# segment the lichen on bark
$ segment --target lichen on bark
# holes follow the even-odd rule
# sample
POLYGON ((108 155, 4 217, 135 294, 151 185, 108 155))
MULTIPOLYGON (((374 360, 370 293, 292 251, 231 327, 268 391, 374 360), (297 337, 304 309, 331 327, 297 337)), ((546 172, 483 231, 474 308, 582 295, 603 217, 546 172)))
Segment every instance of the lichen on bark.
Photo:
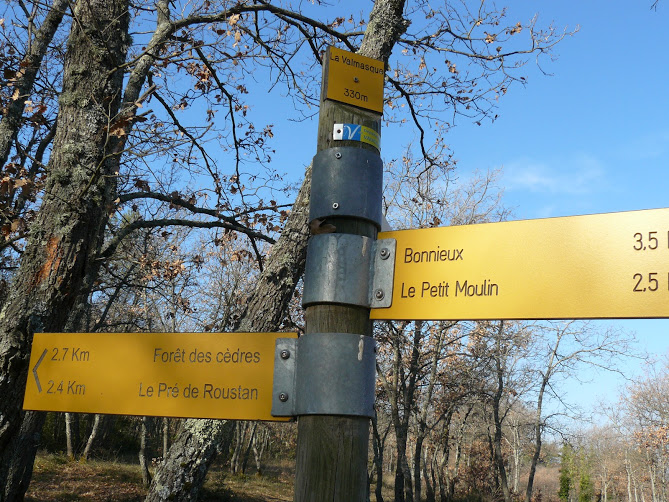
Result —
POLYGON ((15 458, 22 455, 34 455, 34 451, 17 450, 22 420, 22 399, 27 376, 29 351, 33 333, 37 331, 62 331, 101 240, 108 212, 106 208, 115 195, 115 176, 102 176, 117 171, 118 158, 109 154, 106 133, 107 117, 115 115, 119 108, 123 77, 121 66, 126 57, 129 16, 127 0, 92 0, 74 4, 74 17, 78 20, 72 24, 65 60, 59 118, 49 163, 44 197, 36 218, 30 229, 30 235, 10 292, 0 315, 0 410, 0 500, 6 500, 13 489, 10 466, 25 461, 15 458), (81 78, 80 69, 87 68, 86 78, 81 78), (99 29, 113 24, 115 30, 99 29), (99 173, 98 179, 92 179, 91 173, 99 173))

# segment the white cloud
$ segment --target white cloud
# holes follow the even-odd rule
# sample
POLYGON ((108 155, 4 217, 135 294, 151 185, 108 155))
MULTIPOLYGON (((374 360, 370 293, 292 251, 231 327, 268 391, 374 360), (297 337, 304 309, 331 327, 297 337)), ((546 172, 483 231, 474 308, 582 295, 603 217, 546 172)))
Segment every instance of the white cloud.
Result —
POLYGON ((556 158, 539 161, 529 158, 520 158, 504 165, 503 173, 504 179, 503 184, 508 191, 516 190, 537 193, 575 195, 582 195, 594 193, 600 191, 605 181, 605 172, 599 160, 589 155, 582 154, 567 158, 556 158))
POLYGON ((621 145, 619 149, 619 154, 634 162, 646 161, 666 158, 669 151, 669 129, 661 129, 652 131, 643 135, 639 135, 631 140, 628 144, 621 145))

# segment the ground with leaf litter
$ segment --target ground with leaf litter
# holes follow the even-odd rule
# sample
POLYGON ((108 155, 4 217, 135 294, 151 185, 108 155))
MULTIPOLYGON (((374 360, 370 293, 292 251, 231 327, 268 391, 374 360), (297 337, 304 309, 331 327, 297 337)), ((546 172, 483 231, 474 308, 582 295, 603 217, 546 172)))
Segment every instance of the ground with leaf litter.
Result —
MULTIPOLYGON (((96 461, 82 462, 72 461, 61 455, 39 455, 36 460, 32 480, 25 500, 35 502, 76 501, 98 501, 131 502, 144 500, 147 491, 142 487, 139 465, 128 462, 116 461, 96 461)), ((266 473, 262 476, 248 475, 234 476, 227 473, 222 465, 214 465, 211 469, 200 500, 208 502, 290 502, 293 498, 293 486, 294 476, 293 467, 289 462, 268 467, 266 473)))

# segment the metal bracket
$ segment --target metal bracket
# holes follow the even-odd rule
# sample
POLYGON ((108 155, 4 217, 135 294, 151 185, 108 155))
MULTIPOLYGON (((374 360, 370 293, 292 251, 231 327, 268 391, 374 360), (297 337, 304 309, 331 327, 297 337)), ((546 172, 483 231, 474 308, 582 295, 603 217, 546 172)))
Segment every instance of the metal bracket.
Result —
POLYGON ((308 246, 303 295, 303 306, 327 303, 377 308, 390 307, 392 303, 392 297, 396 244, 396 239, 386 239, 375 241, 367 237, 349 234, 320 234, 312 237, 308 246))
POLYGON ((295 397, 295 371, 297 359, 297 343, 299 339, 295 338, 277 338, 275 346, 274 375, 273 383, 272 404, 272 410, 271 412, 273 416, 293 416, 293 412, 295 397))
POLYGON ((278 339, 276 344, 272 408, 272 416, 329 415, 338 415, 372 417, 375 394, 375 342, 371 337, 347 333, 310 333, 295 339, 278 339))
POLYGON ((309 221, 331 217, 351 217, 364 219, 373 222, 380 230, 382 219, 382 188, 383 162, 378 154, 364 149, 349 147, 335 147, 320 151, 313 159, 309 221))
POLYGON ((370 308, 389 308, 392 304, 397 240, 391 238, 378 240, 374 242, 374 258, 372 262, 372 279, 370 291, 370 308))

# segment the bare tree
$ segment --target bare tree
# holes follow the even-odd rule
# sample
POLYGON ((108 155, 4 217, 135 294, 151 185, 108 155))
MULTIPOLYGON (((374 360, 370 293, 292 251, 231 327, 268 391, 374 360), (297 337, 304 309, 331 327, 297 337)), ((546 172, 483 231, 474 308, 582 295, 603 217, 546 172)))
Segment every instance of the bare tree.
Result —
POLYGON ((669 430, 669 406, 667 400, 667 391, 669 387, 669 377, 666 360, 660 365, 648 365, 646 375, 628 385, 622 396, 623 410, 623 417, 618 423, 624 438, 636 446, 636 451, 625 451, 625 465, 628 476, 628 492, 640 490, 643 494, 644 487, 640 485, 647 480, 653 502, 666 500, 668 495, 668 486, 666 474, 669 463, 669 442, 667 434, 669 430))
POLYGON ((599 330, 593 325, 586 322, 572 321, 564 322, 551 322, 534 328, 538 333, 535 350, 540 356, 537 366, 538 385, 536 397, 536 413, 533 423, 534 435, 534 450, 531 462, 525 498, 527 502, 531 501, 536 470, 542 447, 542 435, 550 417, 544 417, 545 399, 550 396, 563 403, 563 397, 558 390, 557 381, 566 377, 578 378, 578 372, 585 367, 597 368, 617 372, 617 365, 622 358, 634 354, 630 349, 631 335, 611 329, 599 330))
POLYGON ((477 369, 474 378, 479 382, 475 385, 470 385, 473 395, 468 404, 471 408, 471 422, 479 424, 477 433, 486 441, 491 469, 489 477, 496 495, 506 500, 511 500, 512 492, 509 480, 509 469, 505 447, 508 441, 509 427, 509 419, 513 412, 526 397, 531 381, 527 365, 528 348, 532 335, 522 323, 507 321, 476 321, 468 332, 467 358, 471 359, 470 364, 477 369))
MULTIPOLYGON (((451 399, 457 399, 458 392, 449 392, 444 369, 453 355, 452 351, 467 334, 457 323, 432 323, 419 321, 412 323, 388 322, 379 327, 377 337, 381 344, 379 374, 389 406, 396 441, 397 459, 395 478, 395 500, 422 500, 421 472, 425 469, 423 445, 428 435, 453 409, 454 403, 444 403, 438 409, 433 404, 438 395, 448 394, 451 399), (413 459, 407 458, 409 432, 414 438, 413 459)), ((505 217, 506 212, 500 203, 501 193, 495 183, 497 173, 478 174, 464 184, 449 183, 450 161, 441 164, 439 168, 422 171, 418 170, 410 151, 406 151, 401 161, 388 164, 387 171, 391 174, 385 193, 387 218, 393 225, 403 227, 427 227, 448 224, 455 225, 476 223, 505 217)))

